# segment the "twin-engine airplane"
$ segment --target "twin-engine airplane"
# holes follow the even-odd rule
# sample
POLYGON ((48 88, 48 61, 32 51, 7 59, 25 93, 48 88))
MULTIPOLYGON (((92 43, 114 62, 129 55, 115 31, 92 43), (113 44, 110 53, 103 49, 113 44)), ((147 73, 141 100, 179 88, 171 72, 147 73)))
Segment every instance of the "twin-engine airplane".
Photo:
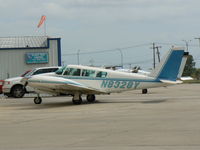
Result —
POLYGON ((39 75, 35 75, 30 77, 26 77, 21 81, 28 85, 36 89, 38 96, 34 98, 34 104, 41 104, 42 100, 39 93, 46 93, 54 95, 65 94, 73 96, 72 101, 75 104, 81 104, 82 100, 81 95, 87 95, 87 102, 95 102, 95 94, 106 94, 115 93, 133 90, 139 89, 143 89, 159 87, 163 87, 180 83, 183 83, 177 79, 179 75, 183 70, 185 66, 186 59, 185 58, 188 54, 188 52, 184 52, 183 48, 171 48, 165 56, 155 69, 151 73, 144 75, 146 74, 129 73, 110 70, 101 68, 84 66, 80 65, 70 65, 63 67, 53 74, 39 75))

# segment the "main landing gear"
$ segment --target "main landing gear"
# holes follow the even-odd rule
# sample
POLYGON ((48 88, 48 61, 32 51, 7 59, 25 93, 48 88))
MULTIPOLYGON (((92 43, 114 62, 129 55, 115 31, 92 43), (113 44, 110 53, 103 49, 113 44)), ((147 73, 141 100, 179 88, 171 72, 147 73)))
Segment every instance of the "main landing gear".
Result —
POLYGON ((80 105, 82 103, 82 99, 80 94, 75 94, 72 99, 73 104, 78 105, 80 105))
POLYGON ((148 90, 146 89, 142 89, 142 94, 147 94, 148 92, 148 90))
POLYGON ((87 100, 89 103, 93 103, 95 100, 96 99, 94 94, 88 94, 87 96, 87 100))
MULTIPOLYGON (((81 104, 82 103, 82 99, 80 94, 75 94, 72 99, 72 102, 77 105, 81 104)), ((88 94, 86 98, 89 103, 93 103, 96 99, 94 94, 88 94)))

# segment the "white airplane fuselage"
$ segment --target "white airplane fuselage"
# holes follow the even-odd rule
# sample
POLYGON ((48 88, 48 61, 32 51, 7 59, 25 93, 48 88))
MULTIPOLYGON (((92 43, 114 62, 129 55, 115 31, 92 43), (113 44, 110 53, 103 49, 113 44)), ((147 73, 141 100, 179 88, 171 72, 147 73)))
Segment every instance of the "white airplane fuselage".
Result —
POLYGON ((75 88, 71 89, 69 88, 71 87, 61 86, 65 84, 65 83, 73 85, 77 85, 81 87, 85 87, 89 88, 94 89, 93 95, 94 94, 98 94, 99 92, 100 91, 105 94, 119 92, 124 92, 122 91, 141 89, 146 88, 150 88, 163 86, 167 86, 169 84, 167 84, 155 79, 156 78, 149 77, 145 75, 141 75, 136 73, 127 73, 115 71, 104 69, 92 67, 84 66, 73 65, 69 65, 68 67, 75 68, 86 69, 98 71, 102 71, 107 73, 107 77, 96 77, 76 76, 56 75, 57 74, 45 75, 36 75, 29 79, 29 86, 45 90, 51 88, 55 92, 61 93, 61 92, 65 91, 65 93, 70 93, 74 92, 75 88), (97 92, 94 91, 96 90, 97 92))

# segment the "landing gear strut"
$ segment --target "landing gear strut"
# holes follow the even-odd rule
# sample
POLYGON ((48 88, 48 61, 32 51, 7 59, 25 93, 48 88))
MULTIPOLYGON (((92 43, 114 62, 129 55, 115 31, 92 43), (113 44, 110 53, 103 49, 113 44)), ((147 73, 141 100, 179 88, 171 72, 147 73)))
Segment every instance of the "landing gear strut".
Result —
POLYGON ((72 99, 73 104, 78 105, 80 105, 82 103, 82 99, 80 94, 75 94, 72 99))
POLYGON ((96 99, 94 94, 88 94, 87 96, 87 100, 89 103, 93 103, 95 100, 96 99))
POLYGON ((39 94, 36 95, 38 96, 34 98, 34 103, 37 104, 41 104, 42 103, 42 99, 39 94))

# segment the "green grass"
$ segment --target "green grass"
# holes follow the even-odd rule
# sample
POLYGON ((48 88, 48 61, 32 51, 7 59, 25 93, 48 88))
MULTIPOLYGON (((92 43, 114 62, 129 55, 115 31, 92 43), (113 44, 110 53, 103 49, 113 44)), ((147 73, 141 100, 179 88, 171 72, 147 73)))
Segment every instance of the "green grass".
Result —
POLYGON ((187 83, 190 84, 195 83, 199 84, 200 82, 200 80, 186 80, 188 81, 183 81, 183 83, 187 83))

